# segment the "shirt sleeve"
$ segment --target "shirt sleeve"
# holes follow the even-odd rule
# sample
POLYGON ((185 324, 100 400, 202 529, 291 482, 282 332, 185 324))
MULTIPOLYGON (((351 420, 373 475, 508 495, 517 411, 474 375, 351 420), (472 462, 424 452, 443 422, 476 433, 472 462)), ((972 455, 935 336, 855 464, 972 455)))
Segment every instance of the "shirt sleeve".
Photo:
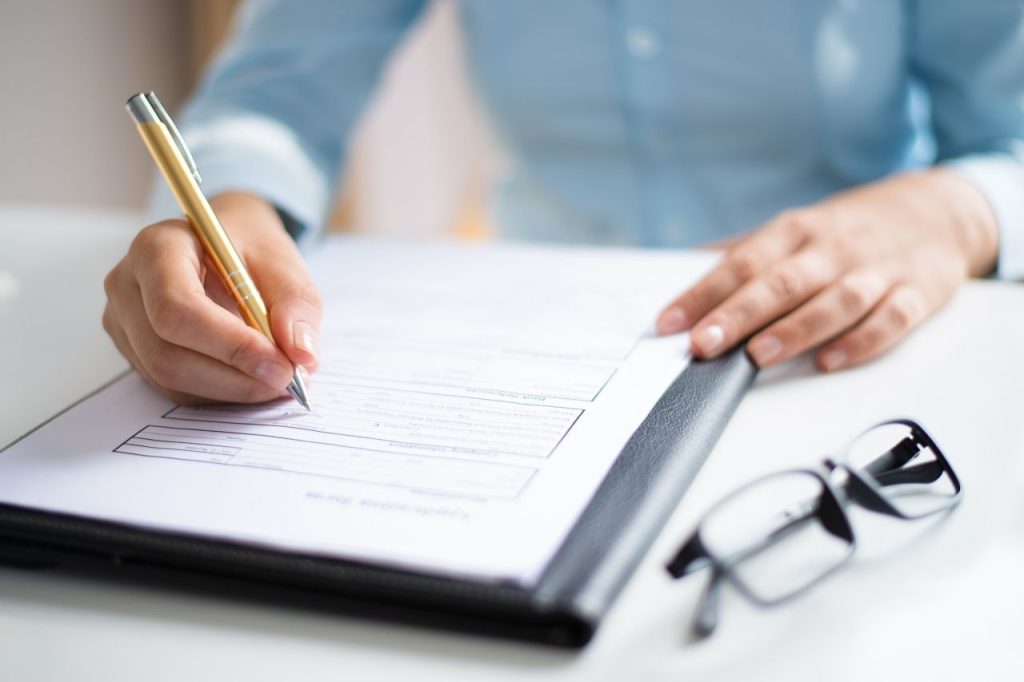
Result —
POLYGON ((931 101, 932 122, 938 162, 958 172, 981 190, 988 200, 999 223, 1000 249, 996 274, 1004 279, 1024 278, 1024 3, 1019 0, 916 0, 911 18, 911 67, 915 78, 924 86, 931 101))
MULTIPOLYGON (((209 197, 225 191, 250 191, 266 198, 292 220, 291 230, 301 243, 309 240, 322 228, 337 182, 348 136, 375 85, 386 58, 422 11, 423 0, 265 0, 246 3, 237 18, 233 33, 180 118, 179 126, 202 176, 204 193, 209 197)), ((182 214, 165 184, 157 183, 150 205, 149 218, 158 220, 182 214)))

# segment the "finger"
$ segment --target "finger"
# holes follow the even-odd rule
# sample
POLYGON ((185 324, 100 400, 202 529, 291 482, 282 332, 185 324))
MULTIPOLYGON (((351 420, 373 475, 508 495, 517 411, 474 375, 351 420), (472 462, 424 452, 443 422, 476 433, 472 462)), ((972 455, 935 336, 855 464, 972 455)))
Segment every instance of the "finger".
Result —
POLYGON ((659 315, 656 326, 658 334, 672 334, 691 327, 746 282, 752 279, 776 262, 791 254, 803 245, 805 238, 801 223, 790 218, 788 214, 783 214, 750 235, 728 251, 720 264, 666 307, 659 315))
POLYGON ((104 327, 119 351, 129 362, 137 373, 144 379, 168 398, 179 405, 191 405, 212 403, 213 401, 188 394, 169 390, 160 386, 149 376, 128 340, 124 330, 114 322, 109 304, 104 312, 103 321, 104 327))
POLYGON ((862 322, 845 335, 822 348, 816 359, 820 369, 831 371, 860 364, 879 355, 901 339, 932 312, 927 299, 918 289, 906 284, 901 284, 892 288, 862 322))
POLYGON ((207 297, 200 276, 201 260, 195 251, 198 247, 195 237, 186 229, 165 229, 153 234, 135 248, 134 273, 138 283, 139 301, 131 300, 131 291, 118 301, 118 311, 133 346, 137 335, 147 335, 150 330, 170 345, 188 349, 241 371, 277 389, 283 389, 291 379, 292 369, 288 360, 263 334, 245 324, 242 320, 207 297))
POLYGON ((123 329, 116 321, 110 303, 106 305, 102 319, 103 326, 118 350, 128 361, 134 369, 152 384, 153 383, 135 353, 123 329))
POLYGON ((701 357, 712 357, 735 345, 751 334, 801 305, 828 285, 836 275, 836 265, 823 252, 809 247, 770 267, 759 276, 751 280, 704 317, 692 330, 693 351, 701 357))
POLYGON ((138 289, 123 261, 108 274, 104 281, 104 286, 108 299, 102 318, 103 327, 110 337, 118 350, 140 376, 174 402, 178 404, 198 404, 209 401, 191 395, 168 390, 162 387, 150 376, 142 362, 136 354, 119 320, 116 310, 118 301, 122 301, 132 292, 138 289))
POLYGON ((122 298, 121 303, 139 308, 119 310, 123 330, 135 364, 149 381, 162 390, 178 396, 197 396, 217 402, 263 402, 280 396, 283 386, 275 387, 201 353, 168 342, 159 336, 146 322, 140 295, 137 299, 122 298))
POLYGON ((751 355, 760 368, 778 364, 834 337, 856 324, 878 303, 889 287, 889 278, 877 271, 862 270, 848 273, 822 291, 808 302, 755 336, 747 346, 751 355))
POLYGON ((282 231, 282 241, 271 248, 266 244, 255 245, 246 252, 246 260, 255 282, 268 308, 271 327, 276 342, 292 362, 306 367, 308 371, 315 371, 318 365, 318 338, 322 315, 322 300, 318 289, 311 279, 301 255, 288 235, 282 231))
POLYGON ((151 384, 156 385, 146 372, 141 362, 136 355, 121 324, 117 311, 118 301, 122 301, 135 286, 122 262, 108 274, 104 281, 104 287, 108 298, 102 318, 102 326, 111 338, 118 350, 129 362, 138 373, 151 384))

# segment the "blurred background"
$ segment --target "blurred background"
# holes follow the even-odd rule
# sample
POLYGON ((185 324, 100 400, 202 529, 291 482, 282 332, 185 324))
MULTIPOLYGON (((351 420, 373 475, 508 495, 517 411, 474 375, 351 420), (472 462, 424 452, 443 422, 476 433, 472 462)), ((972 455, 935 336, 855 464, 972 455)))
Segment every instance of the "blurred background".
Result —
MULTIPOLYGON (((4 162, 0 167, 0 204, 89 207, 143 212, 154 175, 153 166, 122 104, 138 90, 155 90, 174 114, 231 28, 237 0, 6 0, 0 3, 0 91, 4 97, 4 162)), ((500 152, 480 113, 465 73, 454 5, 448 0, 435 0, 387 67, 382 83, 358 127, 331 222, 333 227, 386 233, 479 236, 487 232, 484 207, 487 193, 502 165, 500 152)))

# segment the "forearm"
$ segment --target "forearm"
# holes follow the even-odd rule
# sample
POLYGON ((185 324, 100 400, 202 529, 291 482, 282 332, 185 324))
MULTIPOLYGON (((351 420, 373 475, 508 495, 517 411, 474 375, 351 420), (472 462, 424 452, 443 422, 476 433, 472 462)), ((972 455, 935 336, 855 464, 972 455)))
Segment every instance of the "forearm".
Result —
POLYGON ((936 163, 972 185, 982 195, 996 224, 998 236, 997 257, 992 262, 991 226, 978 217, 985 212, 969 196, 969 189, 959 192, 951 181, 945 185, 951 196, 938 196, 935 200, 961 222, 963 246, 977 257, 972 260, 971 275, 994 274, 1004 279, 1024 278, 1024 111, 1021 106, 1024 89, 1024 3, 1014 0, 913 0, 909 5, 907 64, 912 77, 927 93, 930 106, 930 136, 933 142, 936 163))
MULTIPOLYGON (((348 137, 375 85, 385 59, 421 11, 423 0, 376 0, 371 3, 337 3, 326 0, 281 0, 244 6, 234 32, 181 117, 181 129, 204 178, 204 191, 210 195, 244 190, 262 197, 303 224, 306 238, 317 231, 326 216, 339 175, 348 137)), ((154 221, 179 214, 168 192, 157 188, 149 217, 154 221)))

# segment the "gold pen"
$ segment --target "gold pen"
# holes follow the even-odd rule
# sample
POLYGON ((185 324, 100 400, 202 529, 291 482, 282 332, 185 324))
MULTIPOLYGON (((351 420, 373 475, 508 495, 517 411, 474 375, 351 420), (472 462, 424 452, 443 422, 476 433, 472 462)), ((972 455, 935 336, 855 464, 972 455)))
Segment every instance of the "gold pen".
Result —
MULTIPOLYGON (((137 93, 127 101, 127 109, 136 122, 139 133, 225 285, 236 301, 243 317, 248 324, 264 334, 271 342, 276 344, 269 324, 267 308, 236 250, 200 188, 201 179, 193 159, 175 125, 153 92, 137 93)), ((304 382, 296 365, 287 392, 308 411, 310 408, 304 382)))

